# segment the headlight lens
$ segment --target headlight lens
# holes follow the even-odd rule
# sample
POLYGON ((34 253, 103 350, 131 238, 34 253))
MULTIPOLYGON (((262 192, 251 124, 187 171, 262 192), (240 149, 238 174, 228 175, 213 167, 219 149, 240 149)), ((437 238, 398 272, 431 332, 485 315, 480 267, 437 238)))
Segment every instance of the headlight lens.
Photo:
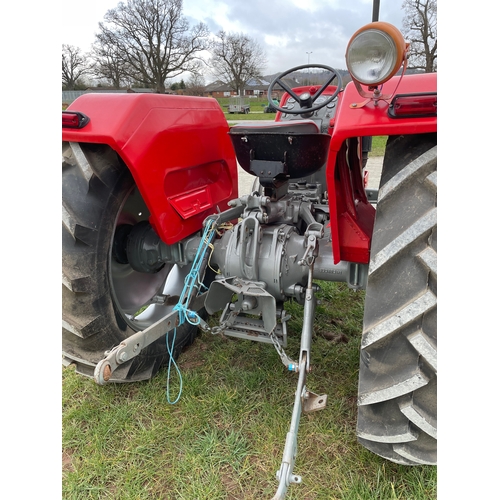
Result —
POLYGON ((346 63, 352 78, 365 85, 376 85, 385 82, 395 74, 401 65, 405 47, 404 39, 399 31, 393 26, 386 23, 372 23, 358 31, 350 40, 346 54, 346 63))

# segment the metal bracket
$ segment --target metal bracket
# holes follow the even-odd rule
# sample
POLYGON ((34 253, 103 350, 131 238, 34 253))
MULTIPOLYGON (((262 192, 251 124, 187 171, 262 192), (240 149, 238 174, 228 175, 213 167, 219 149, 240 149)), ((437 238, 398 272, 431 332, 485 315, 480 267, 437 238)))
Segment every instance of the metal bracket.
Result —
POLYGON ((305 235, 307 237, 306 244, 306 249, 303 257, 298 262, 299 265, 304 266, 308 266, 312 267, 315 259, 318 254, 318 239, 321 239, 324 235, 324 228, 322 224, 315 222, 309 224, 306 230, 305 235))
MULTIPOLYGON (((175 310, 144 330, 139 331, 126 339, 109 351, 107 353, 105 358, 98 362, 94 370, 94 380, 97 384, 102 385, 112 381, 112 374, 120 365, 139 355, 143 349, 175 328, 179 322, 179 312, 175 310)), ((194 298, 190 306, 193 311, 197 311, 203 308, 207 292, 206 292, 194 298)))
POLYGON ((367 198, 370 203, 376 203, 378 198, 378 189, 374 189, 368 188, 365 190, 367 198))
POLYGON ((327 403, 327 394, 320 395, 316 394, 311 391, 306 391, 304 395, 303 408, 303 413, 309 413, 321 410, 325 408, 327 403))
POLYGON ((226 279, 218 280, 212 282, 209 289, 205 307, 208 313, 211 314, 223 309, 221 319, 221 323, 230 326, 234 323, 236 316, 241 312, 261 316, 264 330, 268 334, 273 331, 276 326, 276 299, 264 289, 266 283, 255 281, 249 281, 234 277, 231 277, 226 279), (237 296, 237 302, 232 302, 233 296, 237 296))

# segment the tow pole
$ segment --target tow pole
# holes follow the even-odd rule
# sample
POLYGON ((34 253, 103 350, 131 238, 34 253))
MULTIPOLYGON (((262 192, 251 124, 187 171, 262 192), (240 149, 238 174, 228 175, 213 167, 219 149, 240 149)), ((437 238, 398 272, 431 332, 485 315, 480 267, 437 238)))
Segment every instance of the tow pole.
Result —
POLYGON ((303 324, 299 361, 299 366, 290 365, 289 370, 298 372, 298 379, 289 432, 287 433, 281 466, 276 475, 279 485, 276 493, 272 500, 284 500, 289 484, 301 484, 302 477, 293 473, 297 452, 298 430, 302 411, 307 412, 317 411, 326 407, 327 395, 318 395, 306 389, 306 375, 311 371, 310 362, 310 352, 315 308, 316 304, 315 293, 315 287, 313 283, 313 268, 318 249, 318 240, 323 234, 323 227, 319 224, 311 224, 306 233, 308 237, 308 245, 305 254, 300 263, 309 266, 308 281, 305 298, 303 324))

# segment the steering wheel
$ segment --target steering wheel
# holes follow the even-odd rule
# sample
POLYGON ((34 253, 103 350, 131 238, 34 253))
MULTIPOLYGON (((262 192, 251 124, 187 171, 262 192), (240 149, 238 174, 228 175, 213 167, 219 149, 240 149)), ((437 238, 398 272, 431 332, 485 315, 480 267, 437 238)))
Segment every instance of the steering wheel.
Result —
POLYGON ((267 98, 270 105, 278 111, 288 114, 301 115, 311 113, 329 104, 332 100, 336 98, 341 89, 341 75, 333 68, 325 65, 315 64, 308 64, 292 68, 285 72, 278 75, 271 83, 268 89, 267 98), (283 78, 293 72, 308 68, 318 68, 325 69, 333 74, 327 80, 321 88, 317 90, 313 96, 308 92, 304 92, 299 96, 283 82, 283 78), (272 96, 272 91, 276 83, 300 104, 300 109, 294 110, 282 108, 273 103, 272 96), (326 100, 314 106, 314 102, 319 98, 328 86, 336 77, 338 81, 337 90, 326 100))

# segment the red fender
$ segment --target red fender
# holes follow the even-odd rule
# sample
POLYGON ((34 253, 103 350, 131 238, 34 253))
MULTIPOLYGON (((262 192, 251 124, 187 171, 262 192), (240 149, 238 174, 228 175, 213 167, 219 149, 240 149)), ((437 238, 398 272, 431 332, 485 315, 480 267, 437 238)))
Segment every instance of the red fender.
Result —
POLYGON ((165 243, 172 244, 198 231, 207 215, 226 210, 228 201, 238 197, 238 177, 236 160, 228 133, 229 129, 226 119, 217 101, 210 98, 152 94, 85 94, 73 102, 67 109, 82 112, 90 118, 90 122, 82 129, 63 129, 63 141, 106 144, 116 151, 129 169, 150 212, 150 222, 165 243))
MULTIPOLYGON (((363 263, 368 263, 375 211, 366 198, 362 186, 359 148, 356 141, 348 140, 355 137, 429 133, 437 131, 437 116, 402 118, 391 118, 388 113, 390 101, 379 101, 376 107, 372 101, 365 103, 366 99, 359 95, 352 81, 339 96, 336 114, 330 125, 333 129, 326 169, 326 174, 329 197, 334 262, 337 263, 341 260, 363 263)), ((417 94, 437 92, 437 73, 396 76, 383 85, 382 94, 391 95, 397 87, 396 94, 417 94)))

